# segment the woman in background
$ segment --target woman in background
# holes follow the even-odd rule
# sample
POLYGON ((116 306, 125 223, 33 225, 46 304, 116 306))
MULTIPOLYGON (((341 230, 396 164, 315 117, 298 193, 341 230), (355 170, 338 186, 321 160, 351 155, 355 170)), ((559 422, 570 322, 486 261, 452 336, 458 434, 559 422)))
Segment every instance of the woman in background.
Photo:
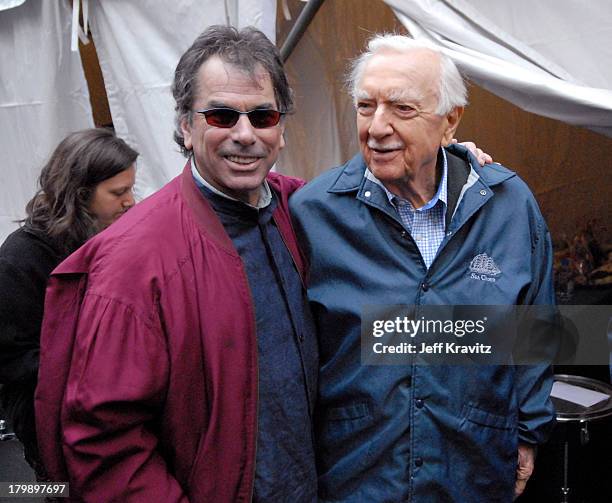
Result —
POLYGON ((70 134, 59 144, 42 170, 39 180, 40 189, 26 206, 26 218, 20 228, 8 236, 0 248, 0 385, 0 402, 17 436, 24 446, 25 457, 40 478, 44 478, 44 471, 39 461, 36 437, 33 402, 38 370, 39 344, 46 284, 52 270, 65 258, 91 237, 108 226, 134 205, 133 189, 135 178, 135 163, 138 153, 107 129, 89 129, 70 134))

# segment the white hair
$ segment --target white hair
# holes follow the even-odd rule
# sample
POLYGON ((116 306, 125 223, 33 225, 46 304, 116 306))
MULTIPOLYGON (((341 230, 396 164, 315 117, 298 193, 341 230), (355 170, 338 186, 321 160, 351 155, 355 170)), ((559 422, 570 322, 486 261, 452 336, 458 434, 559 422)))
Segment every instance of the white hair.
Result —
POLYGON ((378 34, 369 40, 366 50, 352 62, 347 80, 347 84, 354 101, 358 98, 359 91, 358 87, 368 62, 374 55, 383 50, 389 50, 402 53, 407 53, 416 49, 428 49, 440 56, 440 79, 438 93, 438 105, 435 113, 439 115, 445 115, 458 106, 467 106, 467 88, 465 82, 453 60, 445 54, 434 44, 426 40, 416 40, 404 35, 384 34, 378 34))

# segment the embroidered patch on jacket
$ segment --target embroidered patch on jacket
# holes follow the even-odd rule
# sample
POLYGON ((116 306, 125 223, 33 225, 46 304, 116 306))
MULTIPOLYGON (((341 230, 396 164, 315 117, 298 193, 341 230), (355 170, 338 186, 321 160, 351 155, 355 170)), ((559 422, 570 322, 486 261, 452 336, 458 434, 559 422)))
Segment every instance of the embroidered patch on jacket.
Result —
POLYGON ((469 269, 471 273, 470 278, 482 281, 495 282, 497 276, 499 276, 502 272, 491 256, 490 258, 486 253, 482 253, 475 256, 470 263, 469 269))

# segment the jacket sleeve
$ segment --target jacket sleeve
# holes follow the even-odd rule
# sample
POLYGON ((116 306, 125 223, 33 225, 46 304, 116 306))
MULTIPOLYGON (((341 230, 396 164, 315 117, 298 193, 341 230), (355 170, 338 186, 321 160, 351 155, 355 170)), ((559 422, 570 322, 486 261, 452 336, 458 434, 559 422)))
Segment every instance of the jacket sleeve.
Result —
MULTIPOLYGON (((553 380, 553 374, 551 365, 544 363, 533 365, 520 365, 516 367, 517 377, 516 381, 519 403, 519 440, 524 443, 535 444, 541 444, 547 440, 552 430, 555 420, 555 411, 550 396, 553 380)), ((533 281, 523 303, 528 305, 555 306, 555 301, 552 266, 553 254, 550 234, 538 210, 537 226, 532 251, 532 261, 533 281)), ((554 307, 543 308, 544 315, 548 317, 554 316, 554 307)), ((554 319, 546 320, 552 327, 554 319)))
POLYGON ((64 454, 73 492, 87 502, 102 502, 149 503, 156 501, 187 503, 188 499, 177 481, 172 475, 159 451, 158 425, 156 421, 162 411, 167 385, 169 366, 165 340, 157 323, 144 317, 119 301, 87 293, 81 308, 61 416, 64 454))
POLYGON ((39 274, 29 273, 17 267, 8 261, 0 258, 0 383, 18 382, 36 378, 39 354, 39 335, 43 306, 43 299, 46 279, 39 274))

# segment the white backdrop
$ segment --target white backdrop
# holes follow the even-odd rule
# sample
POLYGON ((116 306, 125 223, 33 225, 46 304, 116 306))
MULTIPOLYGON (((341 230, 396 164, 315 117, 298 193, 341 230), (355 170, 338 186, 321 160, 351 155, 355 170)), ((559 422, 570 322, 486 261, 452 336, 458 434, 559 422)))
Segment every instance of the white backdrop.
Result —
POLYGON ((0 12, 0 151, 2 155, 2 164, 0 168, 0 242, 18 226, 14 221, 25 216, 25 206, 36 190, 36 181, 42 166, 59 141, 70 132, 93 126, 89 96, 79 54, 70 51, 71 9, 67 1, 30 0, 20 5, 0 12))
POLYGON ((488 0, 385 0, 414 37, 432 40, 444 48, 469 78, 484 88, 528 111, 612 136, 612 10, 609 0, 539 0, 492 1, 488 0))
POLYGON ((104 78, 112 117, 117 134, 140 152, 138 163, 136 191, 138 197, 149 195, 181 171, 186 162, 172 138, 174 127, 174 105, 170 90, 174 70, 180 56, 206 27, 213 24, 231 24, 239 27, 254 25, 261 29, 274 41, 275 35, 276 0, 176 0, 170 3, 165 0, 106 0, 90 2, 90 24, 104 78))

